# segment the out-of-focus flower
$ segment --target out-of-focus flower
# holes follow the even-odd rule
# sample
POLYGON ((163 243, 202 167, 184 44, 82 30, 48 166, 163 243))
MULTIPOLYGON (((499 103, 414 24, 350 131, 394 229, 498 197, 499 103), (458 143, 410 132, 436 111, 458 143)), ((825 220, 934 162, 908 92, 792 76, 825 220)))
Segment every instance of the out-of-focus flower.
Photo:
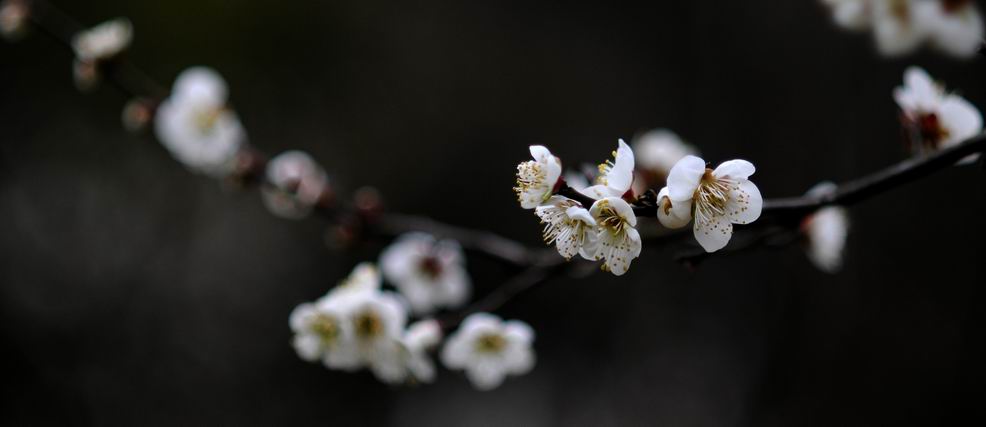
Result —
POLYGON ((624 199, 617 197, 606 197, 595 202, 589 211, 598 226, 595 230, 597 234, 593 245, 583 247, 582 255, 588 259, 604 260, 603 269, 609 271, 618 276, 622 275, 627 272, 633 259, 639 257, 642 247, 642 243, 639 233, 635 228, 637 221, 631 206, 624 199))
POLYGON ((581 192, 590 186, 589 178, 586 174, 571 170, 567 170, 564 174, 563 177, 567 185, 573 189, 577 191, 581 192))
POLYGON ((144 130, 153 118, 155 106, 153 102, 145 98, 134 98, 127 102, 124 107, 121 114, 121 120, 125 129, 131 132, 140 132, 144 130))
POLYGON ((129 47, 133 36, 133 30, 131 22, 125 18, 118 18, 100 24, 92 28, 83 31, 75 35, 72 40, 72 46, 76 56, 73 66, 73 73, 77 87, 84 91, 94 87, 100 78, 100 69, 101 63, 113 59, 129 47))
MULTIPOLYGON (((983 117, 977 108, 960 96, 945 92, 944 87, 934 82, 922 68, 910 67, 904 73, 904 86, 895 88, 893 95, 896 102, 902 111, 902 121, 916 151, 920 152, 936 150, 952 146, 981 132, 983 128, 983 117)), ((967 161, 977 159, 977 154, 962 160, 967 161)))
POLYGON ((853 30, 872 29, 877 48, 884 55, 895 56, 911 52, 927 43, 942 52, 960 58, 968 58, 974 55, 982 45, 984 28, 981 16, 973 1, 969 0, 822 0, 831 8, 835 22, 842 27, 853 30))
POLYGON ((409 326, 403 335, 400 342, 403 347, 407 370, 410 377, 417 381, 427 383, 433 382, 435 375, 435 366, 428 352, 439 344, 442 338, 441 326, 435 320, 421 320, 409 326))
POLYGON ((390 282, 405 296, 414 312, 420 314, 429 313, 438 308, 454 308, 462 305, 468 298, 471 292, 471 282, 465 267, 465 259, 460 246, 456 242, 449 240, 436 241, 433 236, 423 233, 409 233, 402 236, 381 254, 381 267, 386 278, 390 282))
POLYGON ((634 176, 634 167, 635 163, 633 150, 620 138, 617 150, 612 153, 614 160, 608 160, 598 166, 599 174, 596 179, 596 185, 586 188, 583 193, 597 199, 607 197, 634 198, 632 187, 634 176))
POLYGON ((9 40, 15 40, 22 36, 25 32, 30 14, 30 6, 26 0, 3 0, 0 4, 0 35, 9 40))
POLYGON ((535 212, 545 226, 543 236, 545 243, 555 245, 560 255, 569 260, 584 248, 588 248, 589 253, 595 253, 594 245, 597 235, 595 218, 580 203, 562 196, 552 196, 546 203, 536 208, 535 212))
POLYGON ((666 227, 673 229, 684 227, 692 220, 692 200, 681 201, 676 203, 672 202, 668 196, 670 191, 665 187, 660 190, 658 197, 658 205, 657 216, 660 223, 666 227))
POLYGON ((402 343, 407 316, 407 311, 401 298, 394 293, 381 291, 379 275, 371 264, 360 264, 344 282, 313 304, 302 304, 291 314, 290 325, 295 334, 294 346, 300 357, 308 361, 321 360, 328 368, 354 371, 365 367, 370 369, 379 380, 389 383, 403 382, 408 373, 406 350, 402 343))
POLYGON ((499 386, 508 375, 521 375, 530 371, 535 363, 535 356, 531 347, 534 337, 534 332, 526 323, 516 320, 504 322, 499 317, 486 313, 476 313, 466 318, 459 329, 449 337, 441 355, 441 360, 447 368, 455 370, 464 370, 467 377, 476 388, 482 390, 490 390, 499 386))
POLYGON ((517 168, 517 186, 513 189, 518 194, 518 199, 523 209, 533 209, 550 198, 557 186, 562 172, 562 167, 560 159, 550 153, 546 146, 530 146, 530 152, 534 160, 520 163, 517 168))
POLYGON ((840 26, 847 29, 856 31, 868 29, 870 25, 870 4, 871 0, 821 0, 831 8, 834 21, 840 26))
POLYGON ((668 178, 667 197, 673 205, 680 203, 691 203, 694 214, 694 235, 702 247, 708 252, 714 252, 725 246, 731 238, 733 230, 732 224, 748 224, 759 218, 763 205, 762 197, 757 187, 748 178, 755 172, 755 168, 750 162, 743 160, 733 160, 721 163, 715 170, 707 168, 704 160, 695 156, 687 156, 672 168, 668 178))
POLYGON ((267 184, 261 187, 263 201, 270 211, 278 216, 291 219, 299 219, 307 216, 316 205, 330 197, 328 178, 324 170, 315 161, 312 157, 302 151, 287 151, 271 159, 267 164, 266 170, 267 184))
POLYGON ((651 187, 656 188, 664 185, 668 174, 673 166, 680 160, 688 155, 698 155, 698 150, 693 146, 684 142, 678 135, 668 129, 656 129, 644 133, 633 140, 633 150, 636 155, 637 165, 638 181, 642 184, 642 188, 635 188, 636 193, 640 193, 651 187))
POLYGON ((175 81, 170 97, 162 102, 156 113, 155 130, 159 139, 175 158, 191 169, 208 175, 220 177, 232 172, 236 165, 236 155, 245 142, 246 134, 236 114, 226 106, 228 90, 225 81, 214 70, 203 67, 193 67, 182 72, 175 81))
MULTIPOLYGON (((821 209, 804 219, 801 225, 801 230, 807 240, 806 252, 810 260, 820 269, 828 273, 835 273, 842 268, 843 252, 848 234, 849 226, 849 220, 847 210, 840 206, 829 206, 821 209)), ((817 185, 808 192, 809 196, 819 196, 835 192, 836 186, 830 182, 824 182, 817 185)))

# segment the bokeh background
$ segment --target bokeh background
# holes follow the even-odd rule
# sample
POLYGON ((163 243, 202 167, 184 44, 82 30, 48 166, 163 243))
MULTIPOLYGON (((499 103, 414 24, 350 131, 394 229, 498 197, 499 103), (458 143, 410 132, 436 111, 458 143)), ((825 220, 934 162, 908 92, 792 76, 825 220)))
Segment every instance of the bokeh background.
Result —
MULTIPOLYGON (((187 171, 150 139, 128 135, 118 123, 124 97, 110 86, 85 96, 73 89, 70 53, 39 33, 19 43, 0 45, 0 374, 0 424, 113 425, 566 425, 771 426, 977 425, 986 422, 984 278, 984 173, 977 167, 954 168, 855 206, 845 271, 833 276, 815 270, 798 247, 714 257, 692 273, 672 261, 673 248, 648 247, 622 279, 601 273, 583 280, 559 279, 503 307, 502 316, 526 320, 537 330, 537 369, 491 392, 477 392, 458 374, 442 370, 436 385, 395 390, 363 374, 336 373, 298 359, 289 345, 288 314, 297 303, 317 298, 360 261, 374 259, 379 248, 337 253, 325 247, 321 220, 285 221, 266 213, 256 193, 238 193, 187 171)), ((624 138, 653 127, 669 127, 700 148, 709 161, 746 157, 759 167, 754 179, 766 197, 796 196, 822 179, 847 180, 905 158, 892 92, 907 65, 921 65, 979 106, 986 106, 986 57, 963 63, 927 52, 892 60, 876 57, 868 36, 840 32, 817 1, 681 2, 454 1, 450 0, 291 2, 196 0, 140 1, 54 2, 87 25, 126 15, 137 29, 131 57, 163 85, 188 65, 210 65, 229 79, 232 99, 256 146, 272 154, 290 148, 305 149, 321 161, 343 193, 366 184, 380 188, 390 208, 494 232, 539 245, 538 220, 517 207, 511 190, 515 163, 526 159, 528 144, 546 144, 569 164, 600 161, 624 138)), ((492 289, 510 273, 490 260, 470 257, 478 295, 492 289)))

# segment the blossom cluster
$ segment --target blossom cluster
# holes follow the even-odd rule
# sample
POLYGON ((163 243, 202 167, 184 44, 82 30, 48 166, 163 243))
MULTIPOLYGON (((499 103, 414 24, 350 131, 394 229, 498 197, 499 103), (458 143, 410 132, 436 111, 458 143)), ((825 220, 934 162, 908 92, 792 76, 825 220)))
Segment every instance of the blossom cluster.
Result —
MULTIPOLYGON (((389 384, 433 382, 437 370, 429 352, 437 348, 442 340, 443 331, 438 321, 426 317, 409 324, 411 317, 426 315, 440 308, 458 308, 468 299, 471 287, 460 248, 454 241, 440 241, 424 233, 409 233, 396 240, 381 256, 381 269, 370 263, 359 264, 347 279, 314 302, 300 304, 291 314, 289 323, 294 334, 293 345, 300 358, 309 361, 319 361, 330 369, 349 371, 368 369, 381 381, 389 384), (397 292, 382 289, 384 278, 393 285, 397 292)), ((477 389, 488 390, 497 387, 507 376, 524 374, 532 369, 535 360, 532 348, 534 334, 529 326, 519 321, 503 321, 489 313, 475 313, 464 319, 459 329, 451 334, 441 351, 441 361, 449 369, 462 370, 477 389)))
MULTIPOLYGON (((981 112, 971 103, 959 95, 946 92, 943 85, 934 81, 923 68, 911 67, 904 72, 904 85, 894 89, 893 96, 902 112, 901 118, 905 133, 909 138, 913 151, 920 153, 932 152, 955 145, 983 131, 983 118, 981 112)), ((976 154, 962 161, 966 162, 977 159, 976 154)))
POLYGON ((884 55, 895 56, 911 52, 924 45, 929 45, 942 52, 961 58, 968 58, 976 54, 982 43, 984 28, 982 18, 973 1, 969 0, 821 0, 831 9, 834 21, 841 27, 856 31, 872 31, 877 49, 884 55))
MULTIPOLYGON (((635 158, 633 149, 620 139, 613 160, 600 164, 594 185, 574 190, 594 202, 587 208, 579 201, 558 193, 566 184, 563 178, 561 161, 543 146, 531 146, 532 160, 518 164, 515 191, 523 208, 532 209, 545 225, 543 236, 547 244, 554 244, 563 257, 570 259, 577 254, 590 261, 602 260, 604 269, 618 276, 627 272, 631 262, 641 253, 642 243, 637 227, 638 218, 634 210, 639 190, 635 190, 635 158)), ((750 162, 743 160, 726 161, 715 169, 707 168, 704 160, 691 153, 696 151, 669 133, 662 133, 658 147, 649 147, 648 162, 650 173, 660 175, 651 181, 667 183, 658 195, 657 218, 667 228, 682 228, 692 221, 694 236, 706 251, 713 252, 726 246, 732 234, 732 224, 747 224, 759 218, 762 206, 762 197, 757 187, 748 179, 756 170, 750 162)))

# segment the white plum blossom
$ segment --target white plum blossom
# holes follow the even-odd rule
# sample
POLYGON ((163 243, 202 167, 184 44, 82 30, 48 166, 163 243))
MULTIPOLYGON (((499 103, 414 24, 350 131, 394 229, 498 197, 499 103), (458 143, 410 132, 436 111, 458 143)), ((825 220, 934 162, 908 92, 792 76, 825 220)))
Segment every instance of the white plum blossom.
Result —
MULTIPOLYGON (((943 86, 935 82, 923 69, 916 67, 909 67, 904 74, 904 86, 895 88, 893 95, 896 102, 903 112, 903 122, 918 152, 938 150, 949 147, 978 134, 983 130, 983 117, 978 109, 962 97, 945 91, 943 86)), ((965 160, 973 160, 978 157, 974 155, 965 160)))
POLYGON ((984 32, 983 21, 973 1, 969 0, 822 0, 831 8, 834 20, 840 26, 854 31, 872 29, 877 49, 884 55, 895 56, 911 52, 924 45, 929 45, 944 53, 960 58, 969 58, 976 54, 982 44, 984 32))
POLYGON ((635 163, 633 150, 620 138, 617 150, 612 153, 614 159, 606 161, 598 166, 599 174, 596 179, 596 184, 583 190, 582 193, 597 199, 608 197, 633 197, 632 186, 634 179, 634 167, 635 163))
MULTIPOLYGON (((835 273, 841 269, 843 257, 843 253, 847 238, 850 224, 847 210, 840 206, 827 206, 806 217, 801 226, 801 230, 806 238, 806 252, 809 258, 816 267, 828 273, 835 273)), ((807 193, 811 196, 820 196, 831 193, 836 189, 835 185, 830 182, 822 182, 807 193)))
POLYGON ((436 320, 421 320, 409 326, 400 340, 404 354, 408 376, 416 381, 427 383, 433 382, 436 372, 434 364, 428 352, 439 344, 442 338, 442 329, 436 320))
POLYGON ((707 252, 714 252, 725 246, 731 238, 733 230, 732 224, 748 224, 759 218, 762 208, 763 200, 758 188, 748 178, 755 172, 755 168, 750 162, 743 160, 734 160, 723 162, 714 170, 707 168, 704 160, 695 156, 687 156, 672 168, 669 176, 666 196, 673 205, 691 203, 694 220, 693 230, 696 239, 707 252))
POLYGON ((213 176, 224 176, 234 170, 236 156, 246 140, 246 134, 236 114, 227 107, 228 90, 225 81, 214 70, 203 67, 193 67, 182 72, 175 81, 170 97, 162 102, 158 108, 155 121, 155 131, 160 141, 175 158, 193 170, 213 176))
POLYGON ((271 212, 278 216, 291 219, 299 219, 308 215, 314 207, 329 196, 329 184, 327 175, 322 167, 309 155, 301 151, 291 150, 283 153, 275 157, 268 162, 266 168, 266 177, 267 185, 261 186, 261 193, 265 204, 271 212))
POLYGON ((550 198, 559 183, 562 172, 562 167, 560 159, 554 155, 544 146, 536 145, 530 147, 530 152, 534 160, 520 163, 517 168, 517 186, 513 189, 517 194, 519 201, 523 209, 533 209, 550 198))
POLYGON ((418 314, 427 314, 439 308, 456 308, 465 303, 471 292, 471 281, 465 267, 465 257, 459 244, 450 240, 437 241, 434 237, 428 234, 415 232, 402 235, 381 254, 381 265, 385 278, 397 288, 408 301, 413 311, 418 314))
POLYGON ((618 197, 606 197, 595 202, 589 211, 597 225, 595 243, 590 246, 583 247, 582 253, 585 258, 595 260, 604 260, 603 269, 609 271, 618 276, 625 274, 628 270, 632 261, 640 255, 642 247, 642 241, 636 228, 637 220, 632 208, 626 201, 618 197))
POLYGON ((130 46, 133 35, 133 28, 131 22, 125 18, 119 18, 102 23, 75 35, 72 40, 72 46, 79 61, 93 62, 111 59, 130 46))
POLYGON ((100 69, 101 63, 113 59, 129 47, 132 40, 133 29, 129 20, 125 18, 118 18, 98 25, 90 29, 82 31, 74 36, 71 43, 76 56, 73 66, 73 76, 78 89, 87 90, 93 88, 100 79, 100 69))
POLYGON ((535 356, 532 347, 534 332, 526 323, 514 320, 505 322, 498 317, 487 313, 475 313, 466 318, 458 330, 449 337, 441 353, 441 360, 447 368, 455 370, 464 370, 468 379, 478 390, 490 390, 500 386, 507 375, 521 375, 530 371, 535 363, 535 356))
POLYGON ((658 201, 657 216, 660 223, 668 228, 674 229, 684 227, 691 221, 692 217, 691 209, 692 205, 691 199, 675 203, 670 200, 668 187, 663 187, 658 194, 658 201))
POLYGON ((302 304, 295 309, 290 318, 290 325, 295 334, 293 344, 300 357, 309 361, 321 360, 327 368, 354 371, 365 367, 372 371, 377 378, 386 383, 397 383, 405 380, 408 374, 407 359, 403 342, 404 327, 407 320, 407 311, 404 301, 394 293, 381 291, 379 274, 371 264, 360 264, 345 281, 313 304, 309 303, 302 304))
POLYGON ((633 142, 633 150, 636 155, 637 165, 640 173, 647 175, 645 181, 652 183, 663 182, 673 166, 680 160, 688 155, 698 155, 698 150, 693 146, 685 142, 675 133, 666 129, 653 129, 635 138, 633 142))
POLYGON ((597 235, 597 223, 588 210, 583 207, 580 203, 562 196, 552 196, 546 203, 536 208, 535 212, 544 225, 543 237, 546 244, 555 245, 560 255, 569 260, 585 248, 585 252, 591 253, 595 252, 594 246, 597 235))

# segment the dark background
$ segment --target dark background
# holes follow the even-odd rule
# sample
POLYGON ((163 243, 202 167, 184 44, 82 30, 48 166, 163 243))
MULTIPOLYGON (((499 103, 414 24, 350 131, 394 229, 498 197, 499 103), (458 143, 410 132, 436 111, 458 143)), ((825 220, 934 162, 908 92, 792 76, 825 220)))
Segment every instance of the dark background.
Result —
MULTIPOLYGON (((395 390, 365 374, 345 374, 300 361, 289 345, 288 314, 296 304, 322 295, 358 261, 375 259, 376 248, 339 254, 324 246, 322 221, 285 222, 266 213, 256 193, 237 193, 187 171, 151 140, 126 134, 118 123, 124 97, 108 85, 94 94, 80 95, 71 82, 71 55, 38 33, 24 41, 0 46, 0 341, 3 424, 180 424, 567 425, 768 426, 981 425, 986 421, 983 323, 984 175, 977 167, 952 168, 854 207, 846 269, 834 276, 813 269, 798 247, 715 257, 691 273, 672 261, 672 249, 648 247, 622 279, 601 273, 584 280, 557 280, 504 307, 500 314, 529 322, 537 330, 538 367, 489 393, 473 391, 462 376, 443 370, 434 386, 395 390)), ((372 0, 313 2, 119 1, 57 2, 85 24, 125 15, 136 25, 132 58, 163 85, 188 65, 211 65, 230 81, 232 99, 256 146, 268 152, 303 148, 321 161, 344 192, 362 185, 376 185, 394 210, 489 230, 538 245, 537 219, 517 207, 511 188, 514 169, 532 143, 546 144, 569 164, 601 161, 617 141, 651 127, 669 127, 700 147, 707 161, 748 158, 759 167, 754 179, 766 197, 796 196, 822 179, 847 180, 904 158, 892 92, 909 64, 919 64, 980 106, 986 105, 986 57, 964 63, 926 52, 893 61, 875 56, 868 37, 835 30, 825 9, 815 1, 602 2, 456 1, 383 2, 372 0)), ((480 295, 506 278, 496 263, 472 256, 470 266, 480 295)))

